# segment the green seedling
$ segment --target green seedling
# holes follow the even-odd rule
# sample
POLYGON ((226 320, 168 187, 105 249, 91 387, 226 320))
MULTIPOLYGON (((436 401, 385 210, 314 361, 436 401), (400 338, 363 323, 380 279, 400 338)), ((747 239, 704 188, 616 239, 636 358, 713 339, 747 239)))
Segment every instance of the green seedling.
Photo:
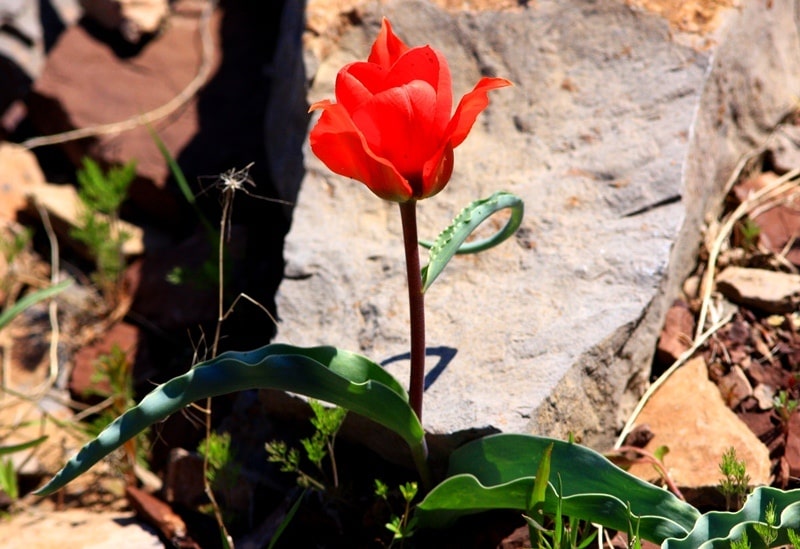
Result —
POLYGON ((793 548, 794 549, 800 549, 800 533, 796 530, 790 528, 787 532, 789 540, 793 548))
MULTIPOLYGON (((403 541, 412 537, 416 531, 418 519, 412 516, 412 503, 418 493, 418 484, 415 482, 408 482, 399 486, 398 489, 404 502, 404 508, 401 515, 392 515, 389 522, 385 526, 393 535, 390 547, 399 541, 402 546, 403 541)), ((388 487, 376 479, 376 487, 375 494, 387 500, 388 494, 388 487)))
POLYGON ((724 453, 719 467, 720 471, 724 477, 720 481, 719 491, 724 495, 726 502, 726 510, 734 510, 740 508, 743 501, 747 494, 750 480, 750 476, 747 474, 745 461, 737 459, 736 451, 734 447, 730 447, 724 453))
POLYGON ((98 164, 89 158, 83 158, 83 168, 77 174, 79 187, 78 195, 84 210, 80 215, 80 225, 72 230, 71 235, 86 246, 94 259, 96 268, 93 278, 109 304, 113 307, 118 300, 122 275, 125 265, 122 246, 129 237, 120 227, 119 209, 127 196, 130 185, 135 177, 135 163, 131 162, 121 167, 113 167, 104 173, 98 164))
POLYGON ((755 251, 757 248, 761 232, 761 228, 751 218, 746 217, 737 225, 738 229, 738 233, 741 239, 741 247, 748 251, 755 251))
MULTIPOLYGON (((86 396, 94 395, 104 398, 105 405, 91 424, 88 429, 91 435, 95 436, 131 407, 135 405, 132 372, 132 366, 125 353, 116 343, 108 353, 98 357, 95 363, 95 371, 91 378, 93 385, 85 392, 86 396), (100 389, 106 385, 109 389, 100 389)), ((125 468, 129 480, 133 480, 132 475, 132 469, 135 464, 147 468, 148 429, 130 440, 124 446, 127 464, 125 468)))
POLYGON ((773 405, 775 410, 778 415, 785 430, 787 430, 792 414, 797 410, 799 402, 798 400, 790 398, 789 393, 785 390, 780 390, 777 395, 773 399, 773 405))
POLYGON ((742 534, 740 538, 732 541, 731 544, 731 549, 752 549, 750 544, 748 535, 746 530, 743 530, 742 534))
MULTIPOLYGON (((11 501, 17 501, 19 498, 19 490, 18 477, 13 460, 10 458, 5 458, 0 461, 0 491, 3 491, 11 501)), ((46 440, 46 435, 24 443, 7 446, 0 446, 0 456, 26 450, 37 446, 46 440)))
POLYGON ((776 541, 778 537, 778 527, 777 529, 778 520, 776 507, 774 501, 770 501, 767 505, 763 522, 753 525, 753 528, 764 543, 765 547, 772 547, 772 543, 776 541))
MULTIPOLYGON (((221 494, 225 501, 230 504, 232 500, 232 493, 241 479, 241 466, 235 462, 234 455, 231 445, 231 435, 227 433, 218 433, 212 432, 198 445, 197 452, 205 458, 205 464, 204 472, 207 483, 215 493, 221 494)), ((205 510, 214 515, 221 510, 211 507, 205 510)), ((227 514, 224 518, 228 521, 235 519, 233 514, 227 514)))
MULTIPOLYGON (((312 436, 300 440, 307 458, 317 469, 321 474, 325 476, 324 459, 329 456, 331 468, 332 483, 334 488, 338 488, 338 470, 335 457, 335 439, 347 413, 346 409, 339 407, 327 407, 317 400, 310 399, 309 404, 313 412, 313 416, 310 421, 315 430, 312 436)), ((288 447, 284 441, 273 441, 266 444, 268 456, 268 461, 280 464, 280 471, 294 473, 298 475, 297 481, 299 486, 306 488, 314 488, 321 491, 325 491, 325 484, 302 470, 300 465, 301 459, 300 453, 297 449, 288 447)))

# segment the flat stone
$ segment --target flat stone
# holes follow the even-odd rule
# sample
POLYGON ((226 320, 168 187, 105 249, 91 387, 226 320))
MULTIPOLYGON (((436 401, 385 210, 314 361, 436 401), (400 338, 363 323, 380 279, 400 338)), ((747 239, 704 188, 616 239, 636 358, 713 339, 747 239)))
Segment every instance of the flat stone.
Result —
MULTIPOLYGON (((716 385, 709 380, 705 362, 702 356, 691 360, 673 373, 648 401, 637 420, 637 425, 648 425, 655 435, 645 448, 651 452, 661 446, 667 446, 669 451, 664 458, 664 463, 671 477, 680 488, 705 497, 711 497, 721 477, 719 466, 723 453, 730 447, 735 448, 738 459, 744 461, 753 486, 770 484, 770 461, 768 449, 744 423, 725 404, 716 385)), ((651 464, 637 463, 630 468, 629 472, 646 480, 655 480, 657 476, 651 464)))
POLYGON ((771 271, 764 269, 737 267, 728 267, 716 277, 716 286, 718 291, 735 303, 756 308, 769 313, 781 314, 794 312, 800 303, 800 275, 771 271))
MULTIPOLYGON (((443 51, 450 64, 457 99, 485 74, 508 77, 516 86, 492 92, 490 104, 463 145, 455 151, 455 172, 447 189, 419 205, 421 238, 434 238, 467 203, 503 188, 525 199, 527 215, 516 238, 477 256, 455 258, 426 296, 429 356, 424 422, 429 432, 446 433, 478 426, 563 437, 572 431, 592 446, 608 445, 646 386, 655 345, 666 312, 695 262, 704 216, 717 205, 725 183, 737 161, 793 108, 800 81, 800 46, 792 1, 776 1, 768 11, 756 1, 743 2, 739 10, 724 12, 717 34, 693 40, 673 32, 661 17, 609 0, 592 2, 543 0, 507 10, 446 12, 427 2, 362 2, 332 47, 308 46, 309 102, 332 97, 335 74, 345 63, 366 57, 383 15, 389 16, 397 33, 410 45, 430 44, 443 51)), ((378 200, 361 184, 335 176, 307 150, 307 169, 285 246, 286 274, 278 293, 279 340, 300 345, 332 344, 369 355, 405 382, 408 366, 401 358, 408 352, 407 309, 398 207, 378 200)))
POLYGON ((96 512, 80 509, 57 512, 38 513, 34 510, 9 517, 0 522, 0 549, 11 549, 25 547, 31 549, 49 549, 66 545, 88 549, 161 549, 163 545, 158 536, 153 530, 140 524, 131 512, 96 512))
MULTIPOLYGON (((87 259, 94 259, 88 249, 71 235, 72 230, 83 224, 81 218, 85 208, 81 203, 74 186, 50 184, 45 183, 31 188, 26 192, 26 209, 33 215, 39 217, 38 206, 43 207, 47 212, 54 230, 61 241, 69 244, 87 259)), ((121 219, 117 221, 119 229, 127 236, 121 246, 121 252, 126 257, 137 256, 144 253, 144 228, 121 219)), ((164 239, 151 234, 150 242, 164 239)), ((105 219, 102 214, 95 214, 98 218, 105 219)))

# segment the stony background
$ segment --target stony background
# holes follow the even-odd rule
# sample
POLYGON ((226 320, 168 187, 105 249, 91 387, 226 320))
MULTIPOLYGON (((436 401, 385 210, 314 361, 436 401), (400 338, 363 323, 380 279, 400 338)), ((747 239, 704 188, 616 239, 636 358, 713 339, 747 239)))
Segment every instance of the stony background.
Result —
MULTIPOLYGON (((528 7, 490 11, 446 11, 428 2, 365 3, 351 12, 354 23, 339 29, 335 47, 310 47, 306 65, 311 83, 309 102, 331 96, 335 72, 347 61, 365 57, 383 14, 389 17, 399 35, 409 44, 432 43, 450 60, 457 96, 466 92, 482 74, 508 77, 516 87, 493 92, 490 106, 456 156, 456 171, 448 188, 434 199, 421 203, 421 234, 432 239, 466 203, 503 188, 526 200, 526 220, 515 239, 485 254, 454 260, 427 295, 430 355, 425 424, 432 432, 450 432, 477 426, 563 436, 573 431, 591 444, 606 444, 642 390, 665 311, 694 261, 703 216, 741 153, 758 141, 790 110, 796 89, 797 31, 794 2, 774 2, 769 10, 755 2, 725 13, 718 33, 701 41, 673 31, 662 17, 618 2, 542 1, 528 7)), ((387 365, 401 380, 407 376, 407 327, 399 221, 395 206, 376 199, 361 185, 330 174, 310 153, 306 155, 307 169, 284 250, 287 266, 278 294, 279 340, 305 345, 327 343, 359 351, 387 365)))

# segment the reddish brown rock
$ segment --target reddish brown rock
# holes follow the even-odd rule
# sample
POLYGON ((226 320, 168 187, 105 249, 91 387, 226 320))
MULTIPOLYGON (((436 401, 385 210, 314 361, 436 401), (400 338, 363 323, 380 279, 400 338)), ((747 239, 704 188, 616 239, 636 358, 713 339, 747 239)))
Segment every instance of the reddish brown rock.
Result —
MULTIPOLYGON (((767 448, 753 433, 725 404, 716 385, 709 381, 705 361, 701 358, 695 358, 676 371, 660 388, 647 403, 637 421, 638 425, 647 423, 656 435, 645 448, 651 451, 661 446, 667 446, 670 450, 663 460, 672 478, 685 494, 701 498, 715 497, 720 475, 718 466, 725 451, 730 447, 734 447, 740 459, 744 460, 753 485, 769 484, 770 478, 770 460, 767 448)), ((648 464, 634 464, 629 472, 648 480, 655 480, 654 468, 648 464)))
POLYGON ((788 427, 788 432, 784 457, 788 465, 789 473, 791 477, 796 478, 800 476, 800 413, 795 412, 791 416, 788 427))
POLYGON ((656 359, 662 366, 669 366, 690 347, 694 331, 695 324, 694 315, 687 304, 680 300, 676 300, 667 312, 663 329, 657 344, 656 359))
POLYGON ((753 395, 753 389, 748 380, 743 370, 739 366, 734 365, 729 373, 720 378, 718 382, 719 391, 729 408, 733 409, 737 408, 742 401, 753 395))
POLYGON ((74 365, 70 381, 70 389, 73 394, 83 396, 88 395, 95 391, 101 394, 111 394, 112 390, 107 379, 98 379, 98 359, 112 352, 115 345, 124 352, 130 367, 132 368, 139 350, 140 340, 139 328, 121 321, 113 326, 91 345, 81 348, 74 356, 74 365))
MULTIPOLYGON (((758 239, 759 243, 775 254, 780 254, 796 265, 800 265, 800 220, 800 190, 796 187, 782 194, 782 202, 770 208, 760 210, 752 219, 759 230, 758 239)), ((769 171, 747 180, 736 186, 734 192, 739 200, 743 201, 776 180, 778 175, 769 171)))
POLYGON ((790 381, 791 373, 788 372, 779 365, 763 364, 757 361, 752 361, 744 371, 751 380, 754 386, 763 384, 775 389, 787 386, 790 381))
POLYGON ((190 507, 202 502, 205 497, 203 475, 203 459, 200 455, 188 451, 182 448, 173 448, 169 454, 164 485, 165 500, 171 503, 190 507))
MULTIPOLYGON (((29 117, 42 134, 49 134, 122 121, 145 113, 168 103, 195 78, 202 61, 202 51, 198 44, 198 29, 201 19, 197 4, 179 2, 167 28, 132 57, 126 58, 116 53, 111 45, 101 40, 83 25, 76 25, 67 29, 50 53, 44 71, 35 84, 29 103, 29 117)), ((112 165, 133 160, 137 162, 138 177, 131 186, 130 197, 143 210, 167 220, 175 216, 177 204, 174 194, 161 192, 169 176, 169 171, 147 128, 142 126, 130 131, 64 143, 63 147, 72 162, 78 165, 83 156, 88 155, 112 165)), ((154 124, 153 128, 174 155, 183 149, 199 130, 198 102, 192 98, 187 104, 154 124)), ((219 27, 220 17, 216 15, 211 18, 211 34, 216 37, 219 27)), ((215 68, 220 55, 218 50, 211 60, 215 68)))

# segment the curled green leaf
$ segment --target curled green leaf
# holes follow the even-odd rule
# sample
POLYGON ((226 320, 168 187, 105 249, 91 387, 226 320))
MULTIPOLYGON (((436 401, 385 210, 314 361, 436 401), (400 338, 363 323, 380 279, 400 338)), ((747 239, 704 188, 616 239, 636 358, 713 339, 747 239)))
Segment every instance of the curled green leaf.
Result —
POLYGON ((789 544, 791 535, 800 529, 800 490, 785 491, 771 487, 758 487, 748 497, 742 509, 736 512, 709 512, 699 517, 689 535, 672 537, 662 544, 662 549, 709 549, 721 547, 730 547, 732 542, 740 539, 746 534, 753 549, 766 546, 758 532, 758 528, 771 528, 776 536, 768 547, 777 547, 789 544))
POLYGON ((247 389, 268 388, 289 391, 335 404, 371 419, 396 433, 405 440, 423 479, 427 482, 427 449, 422 426, 408 403, 408 396, 400 384, 379 365, 362 356, 332 347, 301 348, 287 345, 272 344, 250 352, 227 352, 214 359, 198 364, 187 372, 157 387, 136 406, 127 411, 79 451, 37 494, 46 495, 59 489, 146 428, 200 399, 247 389))
POLYGON ((494 509, 507 509, 527 511, 541 461, 547 458, 547 450, 552 446, 550 461, 551 475, 558 475, 560 482, 560 495, 549 482, 541 508, 547 514, 562 513, 566 516, 582 519, 620 530, 626 530, 632 512, 639 521, 640 536, 658 543, 670 537, 686 536, 700 515, 696 509, 668 492, 628 474, 591 449, 563 441, 526 435, 500 434, 483 438, 464 445, 452 454, 447 479, 434 488, 418 506, 417 512, 422 526, 445 526, 462 516, 494 509))
POLYGON ((518 196, 500 190, 487 198, 475 201, 462 210, 449 226, 440 233, 435 242, 421 241, 420 245, 429 249, 429 264, 422 269, 423 292, 428 289, 454 255, 477 253, 498 245, 514 234, 521 224, 524 213, 524 203, 518 196), (474 232, 481 223, 496 212, 507 208, 511 209, 511 215, 505 226, 490 237, 466 243, 466 239, 474 232))

